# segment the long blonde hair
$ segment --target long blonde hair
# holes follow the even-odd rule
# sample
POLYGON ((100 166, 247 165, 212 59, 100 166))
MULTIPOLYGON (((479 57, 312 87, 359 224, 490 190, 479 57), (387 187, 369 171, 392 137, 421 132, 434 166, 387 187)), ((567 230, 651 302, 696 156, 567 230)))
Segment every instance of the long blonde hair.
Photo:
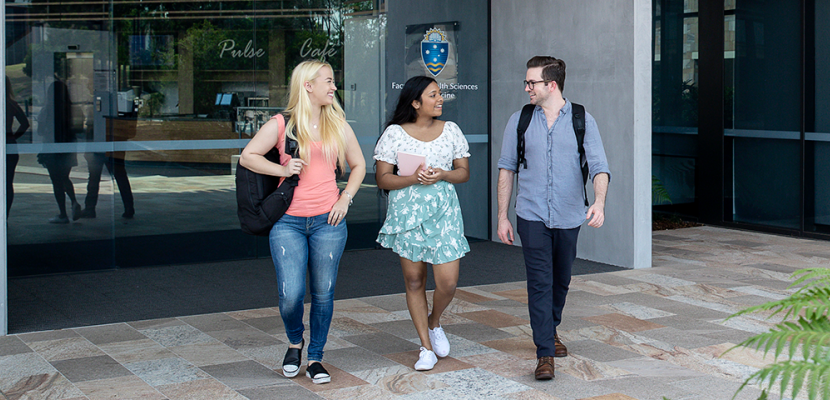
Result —
MULTIPOLYGON (((310 129, 312 113, 312 106, 308 93, 305 89, 305 83, 313 80, 319 76, 320 69, 324 67, 333 68, 327 63, 316 60, 307 60, 298 64, 292 72, 288 105, 285 111, 291 117, 286 127, 287 134, 297 140, 300 152, 300 157, 309 163, 309 151, 312 140, 310 129), (296 131, 291 130, 296 126, 296 131)), ((346 145, 345 136, 345 114, 335 96, 332 104, 322 107, 320 118, 320 136, 322 143, 322 148, 328 162, 336 159, 339 163, 341 170, 345 171, 345 149, 346 145)))

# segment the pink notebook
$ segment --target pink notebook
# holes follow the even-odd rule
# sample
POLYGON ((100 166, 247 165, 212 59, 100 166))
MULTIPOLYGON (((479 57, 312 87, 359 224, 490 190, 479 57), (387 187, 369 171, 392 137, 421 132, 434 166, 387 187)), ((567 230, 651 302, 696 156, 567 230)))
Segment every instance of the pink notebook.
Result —
POLYGON ((413 175, 422 164, 426 165, 425 164, 425 156, 423 155, 414 154, 398 151, 397 156, 399 176, 408 176, 413 175))

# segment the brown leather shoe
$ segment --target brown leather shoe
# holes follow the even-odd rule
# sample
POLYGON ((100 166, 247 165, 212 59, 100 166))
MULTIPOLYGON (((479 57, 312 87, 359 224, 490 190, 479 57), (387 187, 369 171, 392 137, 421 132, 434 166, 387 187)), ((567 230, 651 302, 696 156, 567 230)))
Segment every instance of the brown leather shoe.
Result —
POLYGON ((566 346, 563 344, 559 338, 558 334, 555 334, 554 338, 555 340, 555 357, 565 357, 569 354, 568 353, 566 346))
POLYGON ((539 358, 537 362, 537 366, 535 370, 535 380, 550 380, 554 378, 554 372, 555 368, 554 363, 554 357, 544 356, 539 358))

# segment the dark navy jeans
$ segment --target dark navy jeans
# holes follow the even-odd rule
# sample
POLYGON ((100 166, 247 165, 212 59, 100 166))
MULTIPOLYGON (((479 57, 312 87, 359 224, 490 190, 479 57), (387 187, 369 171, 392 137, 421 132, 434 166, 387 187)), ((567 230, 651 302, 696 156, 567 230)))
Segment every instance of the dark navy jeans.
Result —
POLYGON ((273 227, 269 236, 272 258, 276 269, 279 298, 279 308, 289 342, 296 345, 302 341, 304 329, 303 320, 304 307, 303 303, 306 291, 306 279, 308 276, 311 293, 311 305, 309 318, 310 332, 310 340, 308 347, 308 361, 322 361, 323 353, 333 314, 334 291, 340 259, 344 249, 347 237, 347 228, 345 220, 335 226, 326 223, 329 213, 311 217, 299 217, 284 215, 273 227))
POLYGON ((560 322, 571 278, 572 266, 576 256, 579 227, 571 229, 549 229, 540 221, 528 221, 517 216, 517 231, 521 239, 526 268, 527 278, 528 305, 534 342, 537 348, 537 357, 555 356, 554 334, 560 322))

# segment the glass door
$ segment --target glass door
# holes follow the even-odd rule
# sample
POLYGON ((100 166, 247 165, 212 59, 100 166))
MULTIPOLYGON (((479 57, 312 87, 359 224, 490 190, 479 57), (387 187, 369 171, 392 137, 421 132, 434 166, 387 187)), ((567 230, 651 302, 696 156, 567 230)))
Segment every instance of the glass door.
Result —
POLYGON ((386 32, 385 14, 373 12, 355 12, 344 21, 344 79, 342 83, 343 101, 347 120, 353 129, 359 141, 367 167, 366 177, 362 186, 350 209, 348 217, 349 237, 347 248, 374 248, 380 225, 380 204, 377 187, 375 182, 373 152, 376 142, 381 132, 385 110, 380 94, 384 83, 384 53, 382 49, 386 32))
POLYGON ((727 19, 727 23, 734 27, 733 35, 726 35, 726 49, 734 48, 733 57, 725 59, 725 85, 724 166, 725 220, 780 228, 801 229, 802 161, 801 126, 802 120, 801 1, 760 2, 727 0, 727 10, 734 9, 734 18, 727 19))
POLYGON ((825 17, 830 17, 830 0, 811 0, 806 2, 807 7, 806 30, 806 79, 805 142, 805 232, 830 234, 830 115, 826 112, 830 107, 830 25, 821 21, 826 21, 825 17))

